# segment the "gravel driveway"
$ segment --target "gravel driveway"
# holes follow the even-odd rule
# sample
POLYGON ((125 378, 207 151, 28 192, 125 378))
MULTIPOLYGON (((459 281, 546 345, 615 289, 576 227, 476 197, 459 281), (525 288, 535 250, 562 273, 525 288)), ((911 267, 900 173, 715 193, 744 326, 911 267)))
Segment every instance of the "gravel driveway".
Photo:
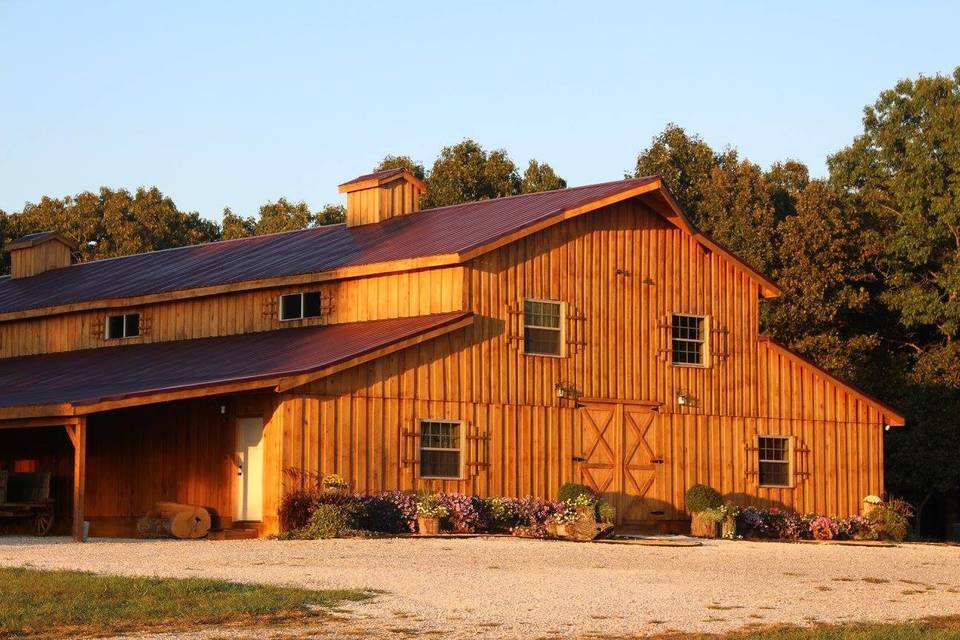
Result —
POLYGON ((647 634, 673 630, 717 632, 757 624, 901 620, 936 615, 960 614, 960 547, 909 544, 896 548, 801 544, 707 541, 700 547, 666 547, 569 543, 501 538, 441 539, 359 539, 320 541, 159 541, 97 540, 82 546, 63 539, 0 538, 0 565, 82 569, 108 573, 172 576, 205 576, 242 581, 295 584, 310 587, 368 588, 386 592, 369 602, 349 605, 342 613, 350 624, 319 635, 338 637, 362 635, 395 636, 433 631, 448 638, 574 637, 584 634, 647 634))

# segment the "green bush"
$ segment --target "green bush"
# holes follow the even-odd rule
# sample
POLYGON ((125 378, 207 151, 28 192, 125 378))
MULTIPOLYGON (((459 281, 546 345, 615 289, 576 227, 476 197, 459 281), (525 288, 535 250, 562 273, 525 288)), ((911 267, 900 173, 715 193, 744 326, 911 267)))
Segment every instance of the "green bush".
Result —
POLYGON ((688 513, 698 513, 710 509, 717 509, 723 505, 723 499, 719 492, 709 486, 701 484, 697 484, 689 488, 685 495, 685 499, 686 509, 688 513))
POLYGON ((616 511, 615 507, 604 501, 600 501, 597 505, 597 512, 596 514, 598 521, 605 523, 611 524, 615 521, 616 511))
POLYGON ((356 517, 355 510, 345 506, 330 504, 320 504, 315 509, 307 525, 299 531, 301 539, 323 539, 343 537, 354 531, 356 527, 356 517))
POLYGON ((876 508, 866 517, 870 522, 869 537, 874 539, 900 541, 906 540, 909 530, 909 521, 903 514, 894 508, 885 505, 876 508))
POLYGON ((562 502, 573 501, 579 496, 586 495, 595 500, 596 496, 592 489, 582 484, 572 483, 568 483, 561 486, 558 493, 558 501, 562 502))

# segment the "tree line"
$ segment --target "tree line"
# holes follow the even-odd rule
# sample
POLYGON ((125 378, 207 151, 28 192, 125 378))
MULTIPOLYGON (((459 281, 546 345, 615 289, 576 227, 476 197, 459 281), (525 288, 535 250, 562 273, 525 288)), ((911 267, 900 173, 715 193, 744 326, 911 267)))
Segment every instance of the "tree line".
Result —
MULTIPOLYGON (((917 503, 923 528, 935 536, 956 521, 960 492, 960 296, 960 67, 953 74, 902 80, 865 108, 862 134, 827 159, 828 176, 814 180, 804 163, 788 159, 764 169, 729 147, 718 149, 671 123, 637 157, 633 176, 659 174, 696 225, 782 285, 783 296, 762 306, 762 330, 848 380, 904 411, 909 427, 887 433, 887 487, 917 503)), ((284 198, 262 205, 256 215, 244 217, 225 209, 221 225, 180 209, 155 187, 130 191, 106 188, 61 198, 44 197, 15 213, 0 212, 0 264, 8 269, 9 257, 2 248, 11 240, 28 233, 54 228, 81 241, 80 259, 86 260, 342 222, 344 207, 330 204, 317 211, 284 198)), ((424 208, 566 187, 566 183, 549 164, 531 160, 522 173, 504 149, 487 150, 467 139, 443 149, 429 169, 405 155, 387 155, 373 170, 404 166, 428 184, 424 208)))

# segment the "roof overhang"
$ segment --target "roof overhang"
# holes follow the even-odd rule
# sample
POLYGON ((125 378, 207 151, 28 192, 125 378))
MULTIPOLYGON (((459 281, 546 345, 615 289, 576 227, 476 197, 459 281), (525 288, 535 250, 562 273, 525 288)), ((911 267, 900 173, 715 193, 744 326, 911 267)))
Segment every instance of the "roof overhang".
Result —
MULTIPOLYGON (((71 371, 80 357, 90 363, 92 354, 103 363, 96 364, 109 372, 116 368, 116 378, 124 380, 113 391, 103 379, 94 380, 93 391, 82 388, 86 378, 78 371, 78 388, 65 387, 57 400, 0 407, 0 426, 33 423, 40 427, 52 418, 63 420, 71 417, 128 407, 162 402, 253 391, 284 392, 334 374, 463 328, 473 323, 475 317, 469 311, 433 315, 315 327, 214 338, 97 349, 7 360, 8 376, 16 375, 16 370, 27 370, 32 365, 37 371, 49 366, 52 379, 63 378, 56 373, 71 371), (267 365, 264 371, 248 370, 233 374, 230 359, 246 341, 260 340, 262 353, 278 347, 299 353, 313 345, 318 350, 315 356, 301 355, 295 365, 278 370, 267 365), (117 362, 134 363, 141 357, 149 363, 151 354, 166 358, 160 368, 170 372, 169 380, 154 376, 141 385, 131 384, 128 376, 151 368, 136 364, 128 371, 116 366, 117 362), (204 362, 223 362, 223 376, 215 368, 200 380, 179 379, 177 372, 180 367, 185 371, 204 362), (345 347, 343 343, 352 331, 363 331, 364 339, 355 339, 345 347), (171 348, 185 355, 180 363, 176 354, 170 356, 171 348), (331 349, 322 349, 324 340, 332 342, 331 349)), ((256 354, 244 353, 248 360, 257 361, 256 354)))

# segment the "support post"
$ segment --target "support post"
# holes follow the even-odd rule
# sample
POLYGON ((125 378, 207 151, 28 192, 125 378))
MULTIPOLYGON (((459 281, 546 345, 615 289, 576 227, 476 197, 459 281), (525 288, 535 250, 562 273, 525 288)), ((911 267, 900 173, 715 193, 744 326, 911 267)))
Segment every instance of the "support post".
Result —
POLYGON ((85 475, 87 428, 87 416, 80 416, 76 424, 72 426, 67 425, 67 432, 74 445, 74 472, 73 495, 73 513, 72 530, 74 542, 83 542, 84 503, 85 499, 85 475))

